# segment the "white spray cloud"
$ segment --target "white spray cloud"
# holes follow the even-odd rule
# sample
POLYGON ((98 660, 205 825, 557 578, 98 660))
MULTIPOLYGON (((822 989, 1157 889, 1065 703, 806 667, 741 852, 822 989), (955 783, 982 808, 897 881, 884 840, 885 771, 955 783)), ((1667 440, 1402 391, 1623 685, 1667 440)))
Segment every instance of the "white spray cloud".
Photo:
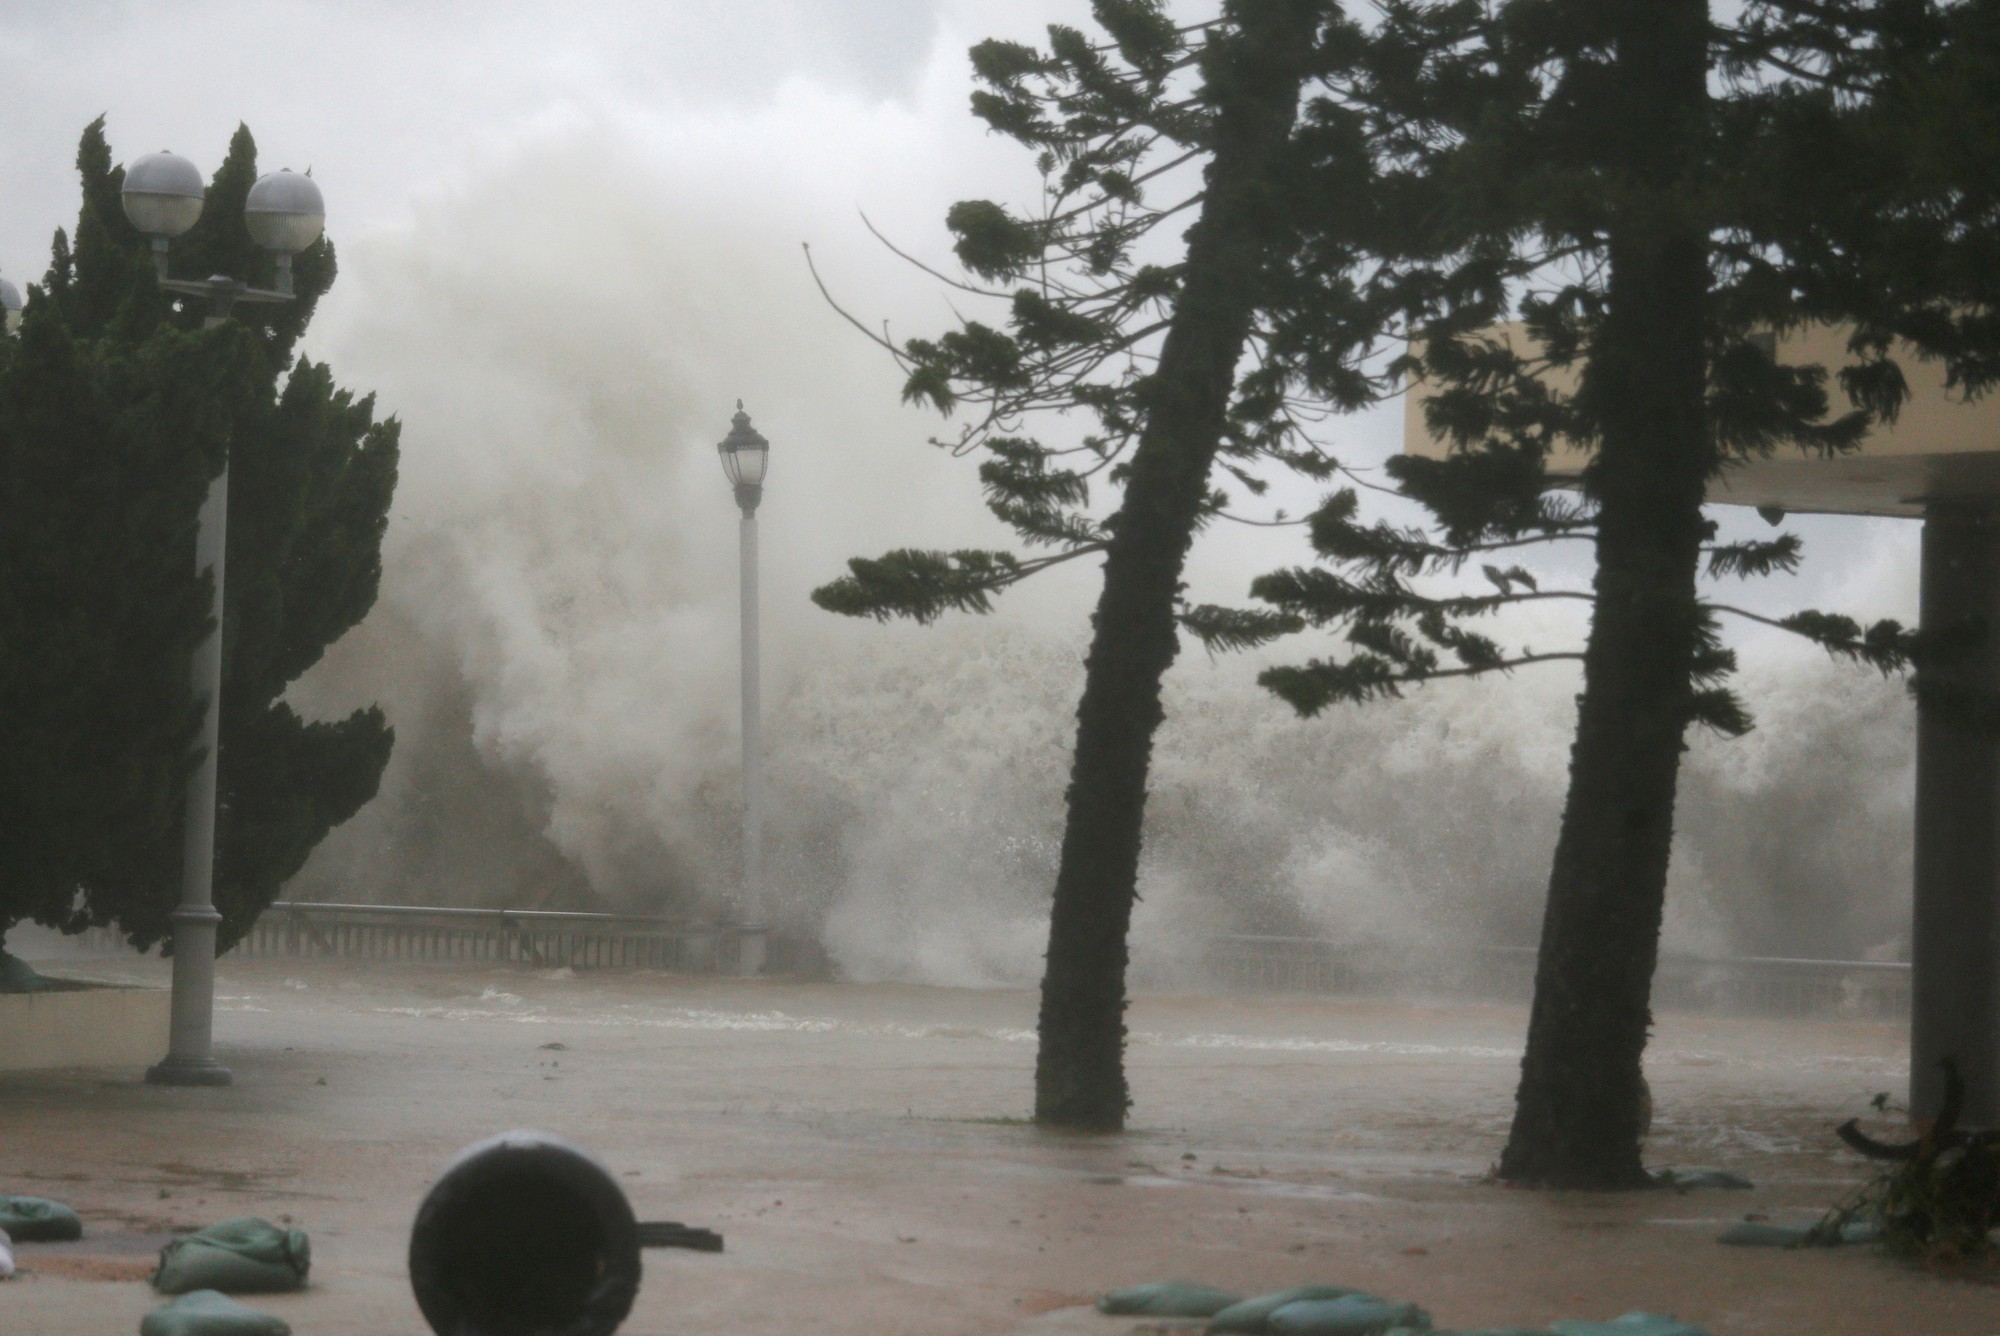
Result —
MULTIPOLYGON (((940 201, 987 186, 941 120, 799 84, 759 111, 671 136, 651 117, 558 116, 422 210, 409 226, 368 233, 346 249, 355 297, 319 336, 347 381, 376 387, 407 421, 405 473, 389 541, 383 614, 302 693, 322 707, 383 694, 406 728, 384 797, 331 841, 303 880, 333 894, 404 898, 520 896, 525 888, 477 863, 439 869, 413 894, 392 835, 425 792, 414 776, 466 726, 476 763, 512 778, 513 821, 581 874, 558 887, 621 906, 725 909, 735 862, 735 517, 712 452, 739 393, 775 446, 764 523, 773 896, 780 914, 814 925, 850 975, 968 983, 1029 982, 1039 971, 1092 580, 1086 569, 1008 597, 997 615, 924 628, 857 624, 818 612, 804 596, 851 555, 899 545, 960 546, 1005 538, 979 506, 969 467, 921 445, 936 419, 898 406, 894 368, 819 300, 796 247, 808 235, 853 304, 915 330, 943 322, 934 289, 883 255, 852 218, 856 198, 934 244, 940 201), (427 699, 464 694, 465 720, 426 737, 427 699)), ((1256 662, 1190 653, 1170 678, 1133 942, 1141 980, 1182 978, 1209 935, 1255 928, 1363 938, 1533 941, 1565 778, 1576 676, 1563 667, 1426 690, 1411 700, 1301 722, 1253 684, 1256 662)), ((1758 650, 1746 683, 1770 724, 1744 743, 1695 747, 1669 920, 1670 945, 1714 951, 1770 938, 1791 885, 1761 864, 1753 829, 1783 827, 1793 842, 1852 832, 1820 860, 1838 894, 1886 904, 1829 935, 1826 950, 1876 942, 1901 893, 1885 873, 1908 830, 1894 767, 1869 771, 1866 819, 1790 802, 1787 786, 1858 747, 1879 761, 1908 743, 1897 697, 1794 652, 1758 650), (1836 726, 1829 692, 1853 711, 1836 726)), ((1245 545, 1234 530, 1205 538, 1203 596, 1238 597, 1250 570, 1305 555, 1290 531, 1245 545)), ((1514 624, 1532 644, 1575 637, 1575 618, 1546 613, 1514 624)), ((1856 593, 1896 584, 1894 556, 1878 575, 1855 564, 1856 593)))
MULTIPOLYGON (((735 516, 712 451, 739 396, 775 447, 763 518, 772 878, 779 913, 812 925, 855 977, 1020 984, 1039 974, 1093 573, 1079 566, 1009 596, 997 615, 924 629, 851 623, 814 610, 805 595, 853 554, 1006 541, 979 503, 970 467, 923 446, 938 420, 899 405, 896 372, 812 290, 797 244, 807 239, 844 301, 900 333, 933 332, 951 319, 941 293, 866 237, 857 208, 925 256, 944 257, 943 208, 961 196, 1031 197, 1026 158, 965 115, 965 45, 1084 10, 1057 0, 760 0, 722 10, 667 5, 207 2, 19 6, 0 20, 20 105, 36 112, 0 149, 10 180, 43 182, 0 228, 10 256, 74 212, 67 162, 82 123, 107 107, 120 150, 216 151, 239 116, 256 128, 270 164, 314 162, 332 201, 343 272, 308 347, 405 420, 404 462, 379 609, 295 694, 309 712, 383 700, 400 734, 382 796, 323 846, 293 891, 330 898, 585 903, 723 911, 735 865, 735 516), (313 51, 303 62, 257 59, 288 44, 313 51)), ((1565 780, 1576 676, 1560 666, 1301 722, 1253 684, 1258 662, 1190 652, 1170 676, 1132 944, 1139 979, 1157 986, 1183 979, 1210 934, 1247 930, 1367 937, 1532 942, 1565 780)), ((1898 691, 1753 638, 1746 688, 1767 726, 1738 744, 1697 741, 1688 765, 1669 914, 1670 946, 1773 950, 1809 918, 1827 951, 1890 946, 1907 893, 1909 709, 1898 691)), ((1813 521, 1809 602, 1895 614, 1915 589, 1907 527, 1813 521)), ((1250 573, 1305 557, 1295 532, 1226 530, 1205 537, 1189 574, 1195 598, 1238 601, 1250 573)), ((1395 408, 1332 426, 1344 454, 1373 459, 1396 443, 1395 408)), ((1526 621, 1531 642, 1556 644, 1574 625, 1526 621)))

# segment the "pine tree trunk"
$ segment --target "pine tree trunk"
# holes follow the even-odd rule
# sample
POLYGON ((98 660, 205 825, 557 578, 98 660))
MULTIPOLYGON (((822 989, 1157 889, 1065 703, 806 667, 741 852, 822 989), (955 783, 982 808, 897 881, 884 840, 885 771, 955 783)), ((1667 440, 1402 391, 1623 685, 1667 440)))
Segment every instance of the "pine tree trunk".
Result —
POLYGON ((1618 5, 1617 90, 1609 121, 1623 136, 1611 174, 1622 200, 1610 233, 1609 306, 1584 383, 1603 424, 1591 486, 1600 507, 1594 606, 1567 800, 1550 881, 1527 1044, 1512 1131, 1498 1171, 1504 1179, 1556 1187, 1621 1190, 1650 1184, 1641 1159, 1642 1056, 1651 1022, 1649 1001, 1663 907, 1677 778, 1692 697, 1690 678, 1698 632, 1695 580, 1704 533, 1701 506, 1713 456, 1705 419, 1703 321, 1708 282, 1704 228, 1688 203, 1706 98, 1705 0, 1649 0, 1618 5))
POLYGON ((1106 558, 1085 675, 1041 1001, 1035 1116, 1042 1125, 1097 1131, 1120 1130, 1129 1102, 1123 1059, 1127 932, 1134 903, 1152 739, 1162 717, 1161 679, 1177 654, 1176 606, 1181 577, 1269 260, 1288 228, 1275 196, 1275 176, 1297 115, 1300 90, 1326 0, 1240 0, 1228 8, 1241 30, 1205 59, 1206 90, 1218 116, 1202 214, 1189 233, 1182 289, 1165 339, 1106 558))

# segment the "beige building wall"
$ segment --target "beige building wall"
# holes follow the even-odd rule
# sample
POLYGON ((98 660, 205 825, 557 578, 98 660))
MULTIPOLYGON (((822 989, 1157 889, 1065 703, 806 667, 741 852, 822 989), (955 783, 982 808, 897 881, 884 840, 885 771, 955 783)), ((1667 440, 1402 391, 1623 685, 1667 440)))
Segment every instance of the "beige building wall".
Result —
MULTIPOLYGON (((1968 402, 1962 393, 1946 389, 1943 363, 1919 359, 1911 349, 1901 347, 1896 355, 1912 393, 1896 422, 1879 426, 1856 452, 1828 459, 1780 449, 1769 458, 1734 462, 1711 491, 1711 503, 1777 506, 1790 511, 1918 516, 1928 501, 2000 496, 2000 394, 1968 402)), ((1831 376, 1850 361, 1844 328, 1821 325, 1796 330, 1778 341, 1777 358, 1786 365, 1824 365, 1831 376)), ((1433 390, 1426 382, 1415 381, 1406 393, 1404 452, 1438 458, 1448 450, 1427 428, 1423 409, 1433 390)), ((1564 448, 1550 460, 1550 472, 1559 479, 1575 478, 1588 460, 1587 452, 1564 448)), ((1534 351, 1521 324, 1498 325, 1492 333, 1522 353, 1534 351)), ((1572 369, 1550 374, 1549 385, 1560 393, 1574 392, 1578 374, 1572 369)), ((1852 404, 1835 383, 1829 387, 1835 413, 1848 411, 1852 404)))

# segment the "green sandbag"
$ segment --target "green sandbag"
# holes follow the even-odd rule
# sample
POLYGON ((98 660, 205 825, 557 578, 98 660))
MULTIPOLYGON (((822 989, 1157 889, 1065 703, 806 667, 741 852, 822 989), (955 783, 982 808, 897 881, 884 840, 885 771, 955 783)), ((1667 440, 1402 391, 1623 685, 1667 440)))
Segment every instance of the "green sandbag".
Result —
POLYGON ((216 1290, 204 1289, 187 1293, 146 1315, 140 1324, 140 1336, 290 1336, 290 1326, 283 1320, 237 1303, 216 1290))
POLYGON ((1292 1303, 1309 1300, 1332 1300, 1360 1294, 1359 1290, 1350 1287, 1321 1285, 1303 1285, 1248 1299, 1224 1309, 1215 1315, 1208 1329, 1212 1333, 1261 1333, 1265 1331, 1268 1318, 1279 1309, 1292 1303))
POLYGON ((1430 1316, 1414 1304, 1385 1300, 1364 1294, 1350 1294, 1338 1299, 1297 1301, 1279 1308, 1267 1318, 1265 1330, 1280 1336, 1379 1336, 1396 1327, 1430 1330, 1430 1316))
POLYGON ((1718 1243, 1732 1246, 1786 1248, 1870 1243, 1879 1240, 1881 1230, 1869 1221, 1851 1221, 1842 1226, 1836 1238, 1823 1240, 1810 1238, 1817 1225, 1783 1225, 1764 1222, 1745 1221, 1728 1226, 1717 1238, 1718 1243))
POLYGON ((76 1212, 65 1204, 35 1197, 0 1197, 0 1227, 16 1242, 65 1242, 80 1239, 83 1232, 82 1222, 76 1212))
POLYGON ((233 1294, 283 1292, 304 1288, 310 1264, 309 1240, 304 1231, 283 1229, 255 1217, 235 1217, 164 1246, 152 1285, 163 1294, 181 1294, 198 1290, 215 1290, 233 1294))
POLYGON ((1704 1329, 1671 1318, 1642 1313, 1631 1313, 1610 1321, 1558 1321, 1549 1329, 1558 1336, 1710 1336, 1704 1329))
POLYGON ((1171 1280, 1116 1290, 1103 1295, 1097 1302, 1098 1310, 1108 1315, 1127 1316, 1210 1318, 1233 1305, 1243 1302, 1243 1296, 1201 1283, 1171 1280))
POLYGON ((1395 1327, 1386 1332, 1382 1336, 1550 1336, 1548 1328, 1527 1329, 1521 1327, 1442 1330, 1411 1327, 1395 1327))
POLYGON ((1716 1189, 1745 1191, 1754 1190, 1755 1184, 1747 1178, 1729 1171, 1706 1169, 1682 1169, 1666 1168, 1654 1172, 1652 1177, 1659 1185, 1679 1191, 1699 1189, 1716 1189))

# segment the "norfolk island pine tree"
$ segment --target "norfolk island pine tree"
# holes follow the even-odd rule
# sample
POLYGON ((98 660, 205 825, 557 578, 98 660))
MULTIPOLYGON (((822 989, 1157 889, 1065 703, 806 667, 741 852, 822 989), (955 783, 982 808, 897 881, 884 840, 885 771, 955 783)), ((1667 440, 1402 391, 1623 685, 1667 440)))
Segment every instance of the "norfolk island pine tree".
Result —
MULTIPOLYGON (((1696 572, 1740 577, 1796 567, 1796 537, 1717 545, 1699 507, 1707 483, 1732 458, 1791 445, 1828 454, 1850 448, 1907 393, 1892 353, 1898 339, 1945 364, 1952 384, 1976 394, 1994 379, 1993 182, 1945 127, 1995 125, 1993 6, 1752 5, 1736 26, 1712 26, 1702 6, 1594 7, 1551 4, 1403 7, 1414 76, 1392 100, 1452 126, 1427 142, 1451 145, 1417 175, 1458 199, 1433 215, 1460 220, 1402 259, 1435 303, 1408 316, 1424 336, 1408 363, 1442 388, 1429 405, 1430 425, 1455 443, 1452 458, 1393 461, 1398 487, 1432 511, 1438 533, 1352 526, 1353 494, 1334 496, 1313 523, 1314 546, 1337 567, 1273 573, 1252 588, 1283 617, 1347 628, 1350 655, 1267 672, 1262 680, 1304 712, 1397 692, 1408 683, 1580 658, 1585 680, 1514 1125, 1499 1171, 1513 1181, 1577 1187, 1641 1187, 1641 1076, 1680 750, 1690 721, 1733 735, 1750 727, 1748 713, 1724 684, 1736 661, 1720 640, 1715 614, 1754 615, 1700 598, 1696 572), (1505 605, 1572 598, 1592 606, 1591 634, 1581 651, 1511 651, 1465 624, 1505 605), (1855 410, 1830 418, 1825 368, 1778 365, 1755 334, 1815 322, 1851 324, 1850 362, 1838 376, 1855 410), (1594 589, 1542 589, 1525 569, 1488 564, 1506 549, 1578 539, 1595 545, 1594 589), (1543 465, 1559 440, 1593 449, 1580 501, 1547 494, 1543 465), (1411 581, 1480 564, 1489 588, 1435 593, 1411 581), (1495 340, 1491 327, 1512 312, 1524 318, 1525 340, 1495 340), (1576 393, 1557 392, 1542 372, 1582 368, 1576 393)), ((1768 622, 1813 639, 1835 654, 1893 672, 1944 654, 1896 624, 1808 611, 1768 622)), ((1992 703, 1966 702, 1969 727, 1992 703)))
POLYGON ((987 611, 996 592, 1057 564, 1101 555, 1105 573, 1092 622, 1042 990, 1034 1117, 1045 1126, 1101 1131, 1121 1128, 1130 1102, 1123 1061, 1127 932, 1135 898, 1151 742, 1163 716, 1160 681, 1177 654, 1181 575, 1194 534, 1229 505, 1218 472, 1258 493, 1260 461, 1328 477, 1336 467, 1302 430, 1302 401, 1333 409, 1358 408, 1378 392, 1361 367, 1377 325, 1347 275, 1353 257, 1336 226, 1371 162, 1364 125, 1339 102, 1339 78, 1355 58, 1362 33, 1331 4, 1313 0, 1231 0, 1216 22, 1179 29, 1158 0, 1097 0, 1092 9, 1108 41, 1056 26, 1046 52, 997 40, 974 48, 976 115, 1036 152, 1048 187, 1040 216, 1019 216, 987 201, 959 203, 946 218, 969 280, 943 279, 964 292, 1008 304, 1006 332, 972 320, 936 340, 882 341, 907 370, 906 399, 979 411, 950 448, 984 454, 979 473, 991 509, 1043 553, 898 551, 850 562, 850 574, 814 592, 820 606, 849 615, 929 621, 950 610, 987 611), (1036 411, 1087 411, 1100 429, 1070 452, 1012 433, 1036 411), (1178 264, 1139 259, 1148 235, 1183 213, 1192 217, 1178 264), (1165 204, 1150 199, 1199 162, 1202 188, 1165 204), (1116 508, 1100 521, 1087 510, 1091 482, 1120 489, 1116 508), (1315 338, 1295 338, 1308 310, 1315 338))

